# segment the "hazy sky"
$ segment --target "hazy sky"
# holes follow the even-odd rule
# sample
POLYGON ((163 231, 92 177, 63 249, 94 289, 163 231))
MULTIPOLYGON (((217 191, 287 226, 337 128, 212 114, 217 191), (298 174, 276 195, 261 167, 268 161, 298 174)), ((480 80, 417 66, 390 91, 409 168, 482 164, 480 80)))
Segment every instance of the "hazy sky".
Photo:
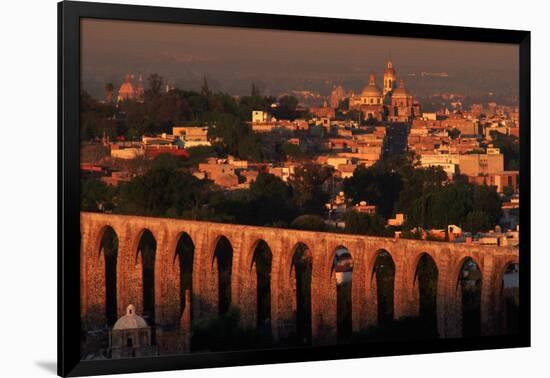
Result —
POLYGON ((404 79, 408 88, 421 92, 440 91, 457 91, 467 94, 478 94, 490 91, 505 94, 517 95, 518 72, 518 48, 514 45, 365 36, 220 27, 86 19, 81 23, 81 63, 83 87, 96 96, 102 96, 105 83, 112 82, 118 86, 126 73, 141 73, 145 76, 155 72, 179 87, 198 88, 203 76, 207 77, 212 87, 237 95, 249 93, 252 81, 259 84, 264 93, 275 95, 293 90, 311 89, 326 94, 334 84, 342 84, 347 89, 359 90, 366 83, 369 72, 375 71, 380 86, 386 60, 391 55, 398 77, 404 79), (434 72, 445 71, 451 75, 448 79, 421 79, 418 74, 423 71, 434 72))

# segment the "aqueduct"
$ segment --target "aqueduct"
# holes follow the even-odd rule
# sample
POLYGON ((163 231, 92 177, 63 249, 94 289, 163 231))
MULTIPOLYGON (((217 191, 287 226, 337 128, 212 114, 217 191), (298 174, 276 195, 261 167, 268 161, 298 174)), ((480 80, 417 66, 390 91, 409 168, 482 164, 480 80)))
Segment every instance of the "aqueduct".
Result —
POLYGON ((472 259, 480 270, 480 334, 485 335, 504 333, 504 326, 501 314, 505 307, 502 298, 503 274, 509 264, 519 262, 518 248, 435 242, 304 231, 173 219, 91 213, 81 213, 81 317, 85 330, 97 329, 123 315, 128 304, 134 304, 138 313, 149 314, 161 334, 177 328, 179 336, 159 342, 159 348, 188 350, 191 322, 222 312, 230 305, 240 308, 242 325, 254 327, 267 319, 273 339, 283 338, 298 327, 303 305, 298 305, 297 254, 306 249, 310 256, 309 319, 310 329, 306 331, 315 345, 335 343, 337 338, 337 288, 333 264, 336 249, 346 247, 353 260, 351 295, 351 329, 356 332, 379 322, 375 263, 382 250, 394 264, 392 314, 395 319, 418 315, 420 310, 418 267, 420 261, 429 259, 436 266, 435 316, 439 337, 459 337, 463 335, 462 304, 458 278, 465 260, 472 259), (116 238, 114 257, 107 253, 106 233, 116 238), (257 265, 258 250, 262 250, 269 264, 257 265), (261 313, 258 302, 266 299, 269 314, 261 313), (258 285, 268 289, 269 297, 257 295, 258 285), (257 272, 269 269, 268 274, 257 272))

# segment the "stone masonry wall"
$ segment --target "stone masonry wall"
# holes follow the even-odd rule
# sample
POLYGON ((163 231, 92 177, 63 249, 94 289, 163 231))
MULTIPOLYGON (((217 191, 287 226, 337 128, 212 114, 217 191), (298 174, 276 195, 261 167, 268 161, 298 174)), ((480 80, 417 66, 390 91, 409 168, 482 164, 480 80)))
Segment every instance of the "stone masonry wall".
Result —
POLYGON ((417 315, 419 306, 418 284, 415 280, 415 272, 421 256, 426 252, 433 259, 438 269, 437 300, 437 327, 441 337, 460 337, 462 333, 461 304, 460 292, 457 288, 458 277, 463 261, 470 256, 477 264, 482 273, 481 298, 481 330, 483 335, 496 334, 503 331, 501 287, 502 277, 507 264, 519 261, 518 248, 458 244, 303 231, 172 219, 90 213, 81 213, 81 315, 88 329, 100 328, 105 325, 105 261, 100 249, 101 239, 107 227, 111 227, 118 237, 117 278, 117 312, 119 317, 123 315, 128 304, 134 304, 138 313, 143 312, 143 286, 141 256, 138 252, 139 241, 144 231, 149 229, 157 243, 155 262, 155 322, 163 329, 179 326, 184 339, 189 337, 191 322, 218 313, 218 279, 214 251, 219 237, 226 236, 233 249, 231 288, 231 303, 241 309, 243 325, 255 326, 256 320, 256 272, 252 261, 256 244, 261 240, 266 242, 272 252, 271 297, 271 328, 275 338, 286 335, 296 322, 296 293, 294 273, 291 266, 296 246, 301 242, 308 247, 312 256, 311 304, 312 308, 312 337, 315 345, 336 343, 336 283, 332 267, 335 250, 342 246, 348 249, 353 259, 352 288, 352 330, 357 331, 377 323, 376 280, 373 276, 374 262, 379 251, 384 250, 390 254, 395 264, 394 318, 417 315), (192 290, 185 313, 181 312, 180 298, 179 265, 175 255, 179 237, 187 232, 195 247, 192 282, 192 290))

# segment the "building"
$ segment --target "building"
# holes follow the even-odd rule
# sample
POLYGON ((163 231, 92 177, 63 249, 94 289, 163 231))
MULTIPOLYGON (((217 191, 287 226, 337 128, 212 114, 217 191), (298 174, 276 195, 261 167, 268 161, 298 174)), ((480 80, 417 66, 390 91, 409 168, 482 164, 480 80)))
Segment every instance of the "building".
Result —
POLYGON ((384 112, 383 93, 376 83, 376 78, 374 73, 371 73, 368 79, 368 83, 363 89, 359 96, 350 97, 350 109, 359 110, 362 112, 365 119, 375 119, 379 121, 384 120, 384 112))
POLYGON ((395 85, 396 79, 396 73, 393 67, 393 63, 390 58, 387 63, 386 69, 384 73, 384 84, 383 95, 385 96, 389 93, 393 91, 395 85))
POLYGON ((199 178, 203 178, 202 176, 212 181, 217 185, 224 188, 236 188, 239 184, 239 178, 237 174, 233 165, 224 161, 217 161, 216 159, 210 158, 207 163, 200 163, 198 166, 198 171, 203 175, 195 175, 199 178))
POLYGON ((127 308, 125 315, 118 319, 113 328, 109 333, 109 348, 108 355, 114 359, 120 358, 139 357, 153 356, 158 355, 158 348, 152 344, 151 329, 143 318, 135 314, 135 308, 131 303, 127 308))
POLYGON ((400 79, 399 87, 394 90, 391 94, 391 106, 389 110, 389 114, 388 119, 393 122, 408 122, 410 118, 414 115, 413 104, 413 97, 411 93, 405 88, 404 81, 400 79))
POLYGON ((499 153, 500 154, 469 154, 459 155, 459 169, 461 174, 469 176, 475 176, 492 174, 504 171, 504 155, 499 153))
POLYGON ((377 209, 376 205, 371 205, 369 204, 365 201, 360 201, 359 203, 350 208, 353 211, 360 213, 364 213, 370 215, 375 215, 376 213, 376 209, 377 209))
POLYGON ((178 126, 172 128, 172 133, 175 137, 179 137, 184 143, 185 148, 188 148, 200 146, 211 146, 211 143, 208 138, 208 130, 209 130, 207 126, 178 126))
POLYGON ((388 219, 387 224, 389 226, 398 227, 402 226, 405 222, 405 217, 404 213, 396 213, 394 218, 392 218, 388 219))
POLYGON ((273 117, 270 116, 268 112, 259 110, 253 110, 252 113, 252 123, 268 123, 274 121, 273 117))
POLYGON ((318 118, 323 118, 334 119, 335 117, 335 109, 327 104, 328 103, 324 102, 322 107, 311 107, 309 110, 311 114, 318 118))
POLYGON ((144 102, 144 91, 143 80, 142 75, 139 75, 138 82, 136 85, 133 83, 134 75, 127 74, 124 81, 119 88, 117 98, 117 102, 120 102, 128 100, 132 100, 140 102, 144 102))
POLYGON ((402 122, 408 122, 421 115, 421 111, 419 103, 414 100, 413 96, 405 87, 403 79, 396 89, 397 74, 393 66, 393 62, 389 60, 383 75, 384 81, 382 90, 376 85, 376 77, 374 73, 369 74, 368 83, 359 95, 352 95, 349 99, 349 109, 361 111, 365 119, 374 119, 379 121, 402 122))
POLYGON ((487 175, 471 177, 469 177, 469 182, 475 184, 480 185, 484 185, 495 186, 498 193, 503 193, 506 187, 513 192, 519 189, 519 171, 502 171, 504 172, 491 173, 487 175))
POLYGON ((331 92, 329 100, 329 104, 331 108, 336 109, 339 105, 342 100, 344 100, 345 96, 344 90, 342 86, 335 86, 331 92))

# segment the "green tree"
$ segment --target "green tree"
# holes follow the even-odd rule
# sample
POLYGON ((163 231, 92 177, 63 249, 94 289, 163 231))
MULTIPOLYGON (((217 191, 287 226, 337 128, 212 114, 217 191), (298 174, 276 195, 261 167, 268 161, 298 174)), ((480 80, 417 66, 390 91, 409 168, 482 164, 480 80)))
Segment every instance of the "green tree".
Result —
POLYGON ((323 218, 318 215, 312 214, 304 214, 306 215, 301 215, 294 219, 289 227, 296 229, 312 231, 326 231, 326 225, 324 222, 323 218))
POLYGON ((492 228, 490 223, 489 216, 483 211, 478 210, 474 210, 469 212, 465 220, 464 227, 465 231, 469 231, 470 232, 475 233, 488 230, 492 228))
POLYGON ((302 214, 322 214, 325 210, 325 205, 328 201, 329 195, 324 191, 322 186, 333 174, 332 168, 322 165, 309 163, 295 168, 295 171, 289 182, 293 192, 293 202, 302 214))
POLYGON ((492 130, 491 135, 493 142, 494 147, 498 147, 504 156, 505 170, 519 170, 520 160, 520 146, 519 139, 511 135, 506 135, 492 130))
POLYGON ((385 169, 384 167, 370 167, 358 166, 355 170, 353 176, 344 180, 344 190, 347 197, 351 198, 356 203, 362 201, 366 201, 377 206, 379 214, 386 218, 390 217, 394 210, 395 205, 402 187, 402 177, 398 172, 385 169))
POLYGON ((100 212, 113 210, 114 206, 114 199, 116 192, 115 188, 97 179, 89 179, 81 181, 81 210, 85 211, 100 212))
POLYGON ((120 184, 117 211, 122 213, 152 216, 159 216, 182 217, 185 212, 196 210, 209 203, 209 198, 212 189, 207 182, 198 179, 189 173, 177 168, 178 162, 170 156, 159 155, 151 168, 144 175, 136 177, 129 182, 120 184))
POLYGON ((278 119, 295 119, 298 115, 296 110, 298 105, 298 100, 293 96, 286 95, 281 97, 280 96, 278 103, 278 107, 274 110, 275 114, 278 119))
POLYGON ((154 98, 161 95, 162 89, 164 83, 164 79, 159 75, 157 73, 153 73, 147 78, 149 87, 148 91, 150 96, 154 98))
POLYGON ((286 160, 299 160, 304 157, 305 154, 303 152, 299 146, 295 144, 286 142, 282 145, 282 151, 286 158, 286 160))
POLYGON ((345 227, 345 232, 353 234, 377 236, 389 236, 390 232, 385 229, 385 220, 378 215, 370 215, 365 213, 361 213, 353 211, 349 211, 344 215, 345 227))
POLYGON ((454 128, 448 131, 448 133, 449 137, 454 140, 455 139, 457 139, 461 134, 460 130, 456 129, 458 128, 454 128))
POLYGON ((289 223, 296 215, 296 211, 292 205, 292 194, 291 189, 284 181, 273 175, 265 173, 260 173, 257 178, 250 186, 249 195, 250 201, 249 205, 256 224, 263 225, 270 225, 278 221, 283 221, 289 223))

